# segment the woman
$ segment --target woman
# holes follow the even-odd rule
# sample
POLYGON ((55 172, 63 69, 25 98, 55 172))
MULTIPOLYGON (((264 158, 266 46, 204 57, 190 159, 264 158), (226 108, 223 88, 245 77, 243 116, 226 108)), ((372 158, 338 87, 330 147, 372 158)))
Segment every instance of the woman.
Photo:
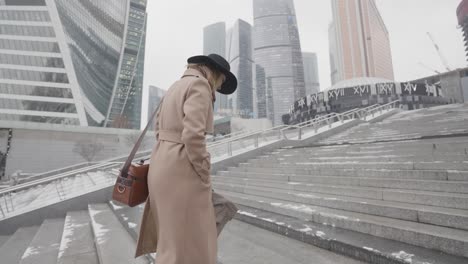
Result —
POLYGON ((216 91, 225 94, 232 94, 237 89, 237 79, 230 71, 229 63, 219 55, 212 54, 208 56, 197 56, 189 58, 187 69, 180 80, 175 83, 167 92, 157 116, 156 126, 158 142, 152 154, 148 176, 149 197, 145 206, 136 253, 136 257, 145 254, 157 251, 156 263, 161 264, 215 264, 217 253, 217 232, 212 199, 210 172, 210 155, 207 151, 205 141, 205 134, 212 133, 214 129, 213 114, 213 106, 216 91))

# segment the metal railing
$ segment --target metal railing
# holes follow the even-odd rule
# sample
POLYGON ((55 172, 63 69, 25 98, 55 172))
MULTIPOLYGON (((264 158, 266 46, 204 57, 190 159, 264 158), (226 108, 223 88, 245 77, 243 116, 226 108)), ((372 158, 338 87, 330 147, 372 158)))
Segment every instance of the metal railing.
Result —
POLYGON ((381 105, 376 105, 366 108, 358 110, 360 119, 365 120, 366 120, 370 115, 373 119, 377 113, 381 114, 384 112, 382 111, 387 111, 392 109, 399 108, 401 100, 396 100, 389 103, 381 105))
MULTIPOLYGON (((114 183, 119 168, 128 156, 122 156, 85 167, 81 167, 71 171, 62 173, 0 190, 0 213, 2 218, 19 213, 33 206, 43 206, 49 203, 60 201, 79 194, 80 191, 87 192, 110 186, 114 183), (27 195, 23 190, 29 190, 27 195), (90 173, 96 174, 91 178, 90 173)), ((342 113, 333 113, 322 116, 294 125, 283 125, 260 131, 252 132, 234 133, 223 139, 213 142, 207 142, 207 148, 214 158, 212 161, 229 157, 286 139, 291 140, 301 140, 306 136, 312 136, 316 134, 322 129, 330 129, 336 124, 358 119, 365 120, 370 116, 375 117, 376 114, 398 107, 400 100, 382 105, 374 105, 361 109, 355 109, 342 113)), ((147 158, 151 155, 151 150, 138 152, 136 160, 147 158)))
MULTIPOLYGON (((2 218, 16 211, 18 206, 29 206, 31 205, 22 203, 23 199, 28 200, 27 198, 16 194, 24 194, 24 190, 30 190, 42 186, 53 186, 47 190, 47 197, 51 197, 58 198, 58 202, 66 199, 67 194, 72 194, 64 187, 63 182, 73 179, 79 176, 85 175, 85 176, 97 171, 104 171, 119 168, 127 157, 122 156, 89 166, 47 177, 40 179, 34 180, 21 184, 5 188, 0 190, 0 215, 2 218)), ((135 161, 145 158, 151 153, 147 151, 142 151, 136 155, 135 161)), ((90 189, 94 187, 99 188, 99 182, 87 176, 91 184, 90 189)), ((88 192, 89 190, 85 189, 84 191, 88 192)))
POLYGON ((305 133, 313 132, 312 136, 313 135, 317 134, 321 128, 327 127, 330 129, 335 123, 339 122, 342 124, 348 121, 357 119, 366 120, 368 116, 375 117, 376 114, 390 109, 397 108, 401 100, 397 100, 383 105, 378 104, 367 107, 366 108, 349 110, 349 111, 341 113, 331 113, 327 115, 315 118, 296 125, 289 126, 283 129, 283 134, 285 139, 296 140, 302 140, 305 133))
POLYGON ((281 130, 288 126, 284 125, 275 127, 265 130, 258 131, 235 137, 208 145, 207 147, 210 153, 218 158, 226 157, 230 157, 236 154, 244 152, 253 149, 281 140, 282 138, 281 130))

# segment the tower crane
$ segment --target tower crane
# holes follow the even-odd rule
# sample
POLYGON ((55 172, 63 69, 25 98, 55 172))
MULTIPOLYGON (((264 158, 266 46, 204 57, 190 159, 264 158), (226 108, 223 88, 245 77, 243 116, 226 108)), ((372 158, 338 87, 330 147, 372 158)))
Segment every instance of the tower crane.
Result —
POLYGON ((444 67, 445 67, 447 71, 451 71, 450 67, 449 67, 446 59, 436 42, 431 33, 429 32, 427 32, 427 34, 434 46, 438 54, 444 67))

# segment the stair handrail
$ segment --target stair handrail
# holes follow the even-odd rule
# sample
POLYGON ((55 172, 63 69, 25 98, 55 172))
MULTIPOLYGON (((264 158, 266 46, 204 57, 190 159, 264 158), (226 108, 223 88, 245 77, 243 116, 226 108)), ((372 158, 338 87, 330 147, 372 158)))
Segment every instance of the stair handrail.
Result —
POLYGON ((208 147, 214 147, 228 143, 230 143, 247 138, 258 135, 263 134, 268 132, 277 131, 286 127, 288 127, 288 125, 281 125, 275 127, 250 133, 246 134, 247 135, 242 135, 238 137, 230 138, 225 140, 213 142, 215 144, 209 144, 208 147))

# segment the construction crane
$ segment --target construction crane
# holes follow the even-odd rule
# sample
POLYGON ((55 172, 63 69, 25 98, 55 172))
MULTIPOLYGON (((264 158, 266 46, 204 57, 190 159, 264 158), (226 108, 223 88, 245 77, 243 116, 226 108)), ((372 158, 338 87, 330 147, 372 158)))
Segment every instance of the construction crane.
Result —
POLYGON ((419 62, 419 65, 427 69, 436 73, 436 74, 440 74, 442 73, 426 65, 421 62, 419 62))
POLYGON ((450 67, 449 67, 446 59, 436 42, 431 33, 429 32, 427 32, 428 37, 429 37, 433 44, 440 58, 443 65, 446 69, 447 71, 451 71, 450 67))

